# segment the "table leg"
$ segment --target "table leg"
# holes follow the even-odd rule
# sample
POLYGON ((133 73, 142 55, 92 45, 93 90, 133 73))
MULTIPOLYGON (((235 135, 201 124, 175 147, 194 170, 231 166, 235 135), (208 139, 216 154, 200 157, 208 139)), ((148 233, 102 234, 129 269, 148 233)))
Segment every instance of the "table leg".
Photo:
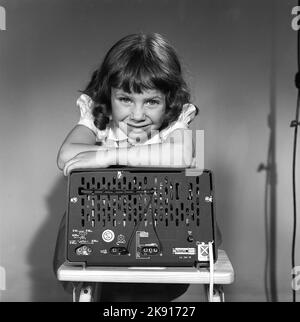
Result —
POLYGON ((98 300, 99 287, 99 283, 80 283, 80 284, 73 287, 73 302, 94 302, 98 300))
MULTIPOLYGON (((222 285, 215 284, 214 286, 212 300, 211 302, 225 302, 225 297, 222 285)), ((206 291, 206 293, 208 301, 210 301, 209 290, 209 285, 207 284, 205 285, 206 291)))

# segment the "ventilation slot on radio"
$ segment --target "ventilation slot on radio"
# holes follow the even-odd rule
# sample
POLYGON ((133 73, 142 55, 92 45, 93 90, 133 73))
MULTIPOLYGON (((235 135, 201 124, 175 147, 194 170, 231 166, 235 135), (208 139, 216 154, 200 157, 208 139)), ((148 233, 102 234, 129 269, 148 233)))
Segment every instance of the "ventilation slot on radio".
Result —
POLYGON ((154 222, 156 226, 164 226, 168 227, 173 225, 177 227, 183 225, 190 226, 191 222, 195 222, 196 226, 200 226, 200 199, 204 196, 200 196, 199 177, 191 177, 189 182, 183 183, 173 182, 163 172, 161 176, 157 174, 147 177, 138 172, 130 173, 125 176, 121 177, 109 175, 100 177, 95 176, 87 177, 89 176, 81 177, 79 181, 80 185, 77 189, 79 200, 81 219, 81 227, 112 227, 132 225, 145 219, 143 224, 148 226, 154 222), (152 198, 147 212, 146 209, 152 194, 152 198))

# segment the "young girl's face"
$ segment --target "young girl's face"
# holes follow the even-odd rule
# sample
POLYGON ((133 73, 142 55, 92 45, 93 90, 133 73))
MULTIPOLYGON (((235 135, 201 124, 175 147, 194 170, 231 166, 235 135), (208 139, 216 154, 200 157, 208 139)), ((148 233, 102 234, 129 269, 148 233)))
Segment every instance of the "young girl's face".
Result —
POLYGON ((162 125, 166 109, 165 96, 161 91, 154 89, 150 90, 146 90, 141 93, 128 93, 122 90, 123 89, 112 88, 111 93, 112 121, 115 127, 118 127, 127 135, 130 140, 141 143, 145 141, 158 131, 161 126, 162 125))

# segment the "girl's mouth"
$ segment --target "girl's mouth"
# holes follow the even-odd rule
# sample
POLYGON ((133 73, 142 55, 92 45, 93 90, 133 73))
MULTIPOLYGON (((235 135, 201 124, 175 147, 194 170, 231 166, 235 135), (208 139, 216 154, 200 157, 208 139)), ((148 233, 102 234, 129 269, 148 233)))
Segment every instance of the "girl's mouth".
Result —
POLYGON ((139 124, 134 125, 132 124, 128 124, 131 128, 136 129, 145 129, 148 125, 149 124, 141 125, 137 125, 139 124))

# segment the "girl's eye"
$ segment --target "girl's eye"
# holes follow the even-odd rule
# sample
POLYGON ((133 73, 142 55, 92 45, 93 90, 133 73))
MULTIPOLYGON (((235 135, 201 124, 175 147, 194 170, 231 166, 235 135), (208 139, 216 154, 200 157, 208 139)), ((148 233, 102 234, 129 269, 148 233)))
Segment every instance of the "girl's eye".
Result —
POLYGON ((120 97, 119 100, 124 103, 127 104, 131 103, 132 102, 130 98, 126 97, 120 97))
POLYGON ((149 100, 145 103, 151 106, 158 105, 160 102, 157 100, 149 100))

